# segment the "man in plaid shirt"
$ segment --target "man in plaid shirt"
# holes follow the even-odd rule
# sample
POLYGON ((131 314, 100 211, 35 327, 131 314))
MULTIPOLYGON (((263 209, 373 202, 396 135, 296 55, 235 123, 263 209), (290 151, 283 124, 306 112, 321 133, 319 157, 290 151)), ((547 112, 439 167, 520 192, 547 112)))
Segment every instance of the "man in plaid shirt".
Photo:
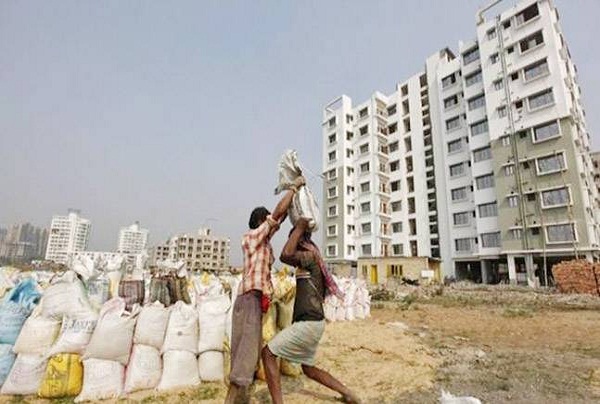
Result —
POLYGON ((253 381, 262 345, 262 314, 267 311, 272 292, 271 275, 271 268, 274 258, 270 240, 286 216, 294 195, 305 182, 304 177, 300 176, 295 180, 293 185, 280 201, 272 214, 264 207, 255 208, 251 214, 249 222, 249 231, 242 237, 242 246, 244 261, 242 279, 237 297, 233 308, 232 325, 230 385, 225 404, 241 401, 248 403, 247 388, 253 381))

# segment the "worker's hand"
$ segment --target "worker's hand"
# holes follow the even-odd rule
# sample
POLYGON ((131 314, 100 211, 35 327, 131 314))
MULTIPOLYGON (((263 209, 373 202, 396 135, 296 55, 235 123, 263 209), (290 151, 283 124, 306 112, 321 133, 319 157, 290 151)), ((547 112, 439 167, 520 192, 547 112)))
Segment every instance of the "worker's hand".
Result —
POLYGON ((306 185, 306 181, 304 177, 302 175, 298 177, 293 181, 293 186, 297 189, 298 189, 303 186, 306 185))

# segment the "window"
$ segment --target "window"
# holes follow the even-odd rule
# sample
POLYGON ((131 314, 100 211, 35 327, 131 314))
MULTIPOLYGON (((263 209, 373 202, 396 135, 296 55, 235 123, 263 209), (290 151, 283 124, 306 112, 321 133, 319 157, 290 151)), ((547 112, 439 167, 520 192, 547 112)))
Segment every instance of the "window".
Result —
POLYGON ((327 229, 327 235, 330 236, 336 236, 337 234, 337 225, 329 225, 327 229))
POLYGON ((509 46, 508 48, 507 46, 507 52, 508 54, 512 54, 514 52, 514 48, 513 46, 509 46))
POLYGON ((504 136, 500 137, 500 139, 501 145, 505 147, 510 146, 511 142, 510 140, 510 136, 504 136))
POLYGON ((514 168, 515 168, 514 164, 510 164, 512 165, 508 165, 504 166, 504 175, 507 176, 513 176, 514 174, 514 168))
POLYGON ((359 153, 362 155, 368 153, 369 149, 369 146, 367 142, 359 147, 359 153))
POLYGON ((401 233, 402 231, 402 222, 393 222, 392 225, 392 233, 401 233))
POLYGON ((397 181, 393 181, 390 183, 391 191, 394 192, 399 191, 400 189, 400 180, 395 180, 397 181))
POLYGON ((495 183, 493 174, 490 174, 482 176, 476 178, 476 185, 478 190, 494 187, 495 183))
POLYGON ((403 85, 401 88, 401 95, 404 97, 408 95, 408 85, 403 85))
POLYGON ((470 99, 468 102, 468 107, 470 111, 473 110, 480 108, 485 106, 485 96, 482 94, 480 95, 470 99))
POLYGON ((347 205, 347 213, 348 215, 352 215, 353 214, 355 210, 353 205, 347 205))
POLYGON ((548 174, 560 171, 565 168, 564 154, 561 152, 549 156, 537 158, 536 161, 537 172, 539 176, 540 175, 548 174))
POLYGON ((366 135, 368 132, 368 125, 366 125, 364 126, 360 128, 359 127, 359 132, 361 136, 366 135))
POLYGON ((454 213, 453 215, 454 225, 457 226, 461 226, 468 225, 472 216, 472 212, 460 212, 458 213, 454 213))
POLYGON ((392 201, 391 204, 391 208, 392 212, 396 212, 401 210, 401 201, 392 201))
POLYGON ((353 123, 353 116, 349 114, 347 114, 346 117, 346 121, 349 125, 352 121, 353 123))
POLYGON ((510 74, 510 76, 512 81, 517 81, 519 77, 519 73, 517 72, 510 74))
POLYGON ((534 110, 554 103, 554 100, 552 88, 547 89, 541 92, 528 97, 529 110, 534 110))
POLYGON ((554 121, 537 126, 533 128, 533 141, 538 142, 560 136, 560 130, 558 121, 554 121))
POLYGON ((403 244, 392 244, 392 254, 397 256, 399 255, 403 255, 403 244))
POLYGON ((497 203, 495 202, 491 202, 493 203, 489 203, 478 205, 479 218, 480 217, 481 218, 498 216, 497 203))
POLYGON ((327 254, 329 257, 333 257, 337 255, 337 245, 328 245, 327 248, 327 254))
POLYGON ((521 111, 523 107, 523 100, 519 100, 514 103, 515 107, 515 108, 517 111, 521 111))
POLYGON ((475 123, 470 125, 470 127, 471 135, 474 136, 488 132, 489 128, 487 119, 475 123))
POLYGON ((328 156, 329 162, 334 162, 336 159, 336 151, 331 151, 333 152, 329 152, 328 156))
POLYGON ((348 158, 352 158, 353 154, 354 156, 354 151, 351 149, 346 149, 346 157, 348 158))
POLYGON ((328 188, 328 198, 333 198, 337 197, 337 186, 332 187, 328 188))
POLYGON ((544 43, 542 32, 543 31, 539 31, 537 32, 522 40, 521 40, 519 44, 521 53, 523 53, 536 47, 544 43))
POLYGON ((394 142, 389 144, 388 148, 390 153, 394 152, 398 150, 398 141, 396 141, 394 142))
POLYGON ((515 22, 516 22, 516 26, 520 26, 538 16, 539 14, 537 3, 535 3, 525 9, 520 13, 516 15, 515 22))
POLYGON ((497 108, 498 117, 501 118, 506 116, 507 114, 507 110, 506 106, 502 106, 497 108))
POLYGON ((497 90, 501 90, 504 86, 504 81, 502 79, 498 79, 493 82, 494 89, 497 90))
POLYGON ((510 208, 516 208, 518 205, 518 196, 513 196, 515 195, 507 197, 507 202, 510 208))
POLYGON ((455 239, 455 248, 457 252, 470 252, 472 247, 472 240, 469 238, 462 238, 458 239, 455 239))
POLYGON ((362 223, 361 226, 361 234, 365 235, 370 234, 371 234, 371 223, 369 222, 365 223, 362 223))
POLYGON ((399 170, 399 160, 395 160, 397 161, 392 161, 390 164, 390 172, 394 172, 398 170, 399 170))
POLYGON ((351 176, 354 172, 354 168, 352 167, 348 167, 346 168, 347 174, 347 176, 351 176))
POLYGON ((348 196, 352 195, 352 194, 354 191, 354 187, 352 186, 347 186, 347 195, 350 195, 348 196))
POLYGON ((388 117, 394 115, 397 111, 396 103, 392 105, 387 108, 388 117))
POLYGON ((479 48, 475 48, 473 49, 468 51, 463 54, 463 65, 467 65, 479 59, 479 48))
POLYGON ((539 227, 534 227, 529 230, 531 230, 531 234, 534 235, 539 235, 540 231, 539 227))
POLYGON ((330 135, 329 136, 328 141, 329 139, 329 144, 331 145, 335 143, 336 143, 336 135, 335 133, 330 135))
POLYGON ((371 244, 363 244, 361 245, 362 255, 365 256, 370 256, 372 253, 372 249, 371 244))
POLYGON ((555 243, 577 241, 575 225, 572 223, 568 223, 566 224, 547 225, 546 230, 547 239, 548 243, 555 243))
POLYGON ((524 80, 529 81, 541 76, 545 75, 549 73, 549 69, 548 64, 546 58, 536 62, 532 64, 527 66, 523 69, 524 75, 524 80))
POLYGON ((444 100, 444 108, 447 109, 448 109, 457 105, 458 105, 458 96, 456 95, 452 95, 454 96, 449 97, 444 100))
POLYGON ((333 128, 336 124, 336 119, 335 117, 331 117, 333 118, 329 119, 328 124, 329 128, 333 128))
POLYGON ((510 28, 511 24, 511 23, 510 19, 508 19, 503 22, 502 23, 503 29, 505 29, 505 30, 509 28, 510 28))
POLYGON ((363 118, 367 116, 368 114, 368 108, 366 107, 362 109, 359 112, 359 118, 363 118))
POLYGON ((536 199, 536 194, 534 193, 529 193, 525 196, 527 196, 527 200, 531 202, 535 201, 536 199))
POLYGON ((360 185, 361 193, 368 193, 370 190, 370 182, 365 182, 360 185))
POLYGON ((451 197, 452 201, 461 201, 466 199, 467 197, 467 188, 465 187, 455 189, 451 190, 451 197))
POLYGON ((456 83, 456 78, 454 73, 442 79, 442 88, 444 89, 456 83))
POLYGON ((491 64, 496 64, 498 62, 499 58, 499 57, 498 53, 497 53, 490 55, 490 60, 491 64))
POLYGON ((333 206, 329 206, 328 211, 328 217, 333 217, 337 216, 337 205, 331 205, 333 206))
POLYGON ((454 177, 462 175, 465 173, 464 167, 464 163, 460 162, 462 163, 455 164, 450 166, 450 177, 454 177))
POLYGON ((361 213, 370 213, 371 209, 370 204, 370 202, 365 202, 360 204, 361 209, 361 213))
POLYGON ((337 173, 336 169, 332 169, 327 172, 327 177, 329 180, 333 180, 337 178, 337 173))
POLYGON ((496 30, 497 29, 493 28, 489 30, 488 30, 486 34, 487 35, 487 39, 490 40, 495 39, 497 35, 496 30))
POLYGON ((510 234, 512 239, 519 240, 522 238, 522 234, 523 232, 521 228, 515 228, 510 230, 510 234))
POLYGON ((451 153, 460 151, 462 148, 463 143, 462 139, 459 139, 454 141, 448 142, 448 153, 451 153))
POLYGON ((353 255, 354 251, 354 246, 352 245, 347 245, 347 255, 353 255))
POLYGON ((395 123, 388 126, 388 134, 392 134, 396 132, 398 127, 397 123, 395 123))
POLYGON ((563 187, 561 188, 543 191, 541 193, 541 202, 543 208, 548 208, 566 206, 571 203, 570 193, 568 187, 563 187))
POLYGON ((473 158, 474 162, 477 162, 491 159, 492 158, 491 147, 487 146, 488 147, 481 148, 473 151, 473 158))
POLYGON ((450 131, 456 129, 460 127, 460 116, 456 116, 456 117, 450 119, 446 121, 446 127, 447 131, 450 131))
POLYGON ((491 233, 482 233, 481 235, 482 247, 487 248, 500 247, 500 232, 493 232, 491 233))
POLYGON ((347 131, 346 134, 346 138, 349 142, 350 141, 352 140, 354 135, 353 132, 347 131))
POLYGON ((483 71, 479 70, 478 71, 465 77, 465 83, 466 87, 468 87, 482 81, 482 72, 483 71))
POLYGON ((368 173, 370 170, 370 166, 369 162, 365 162, 360 165, 360 170, 361 174, 368 173))

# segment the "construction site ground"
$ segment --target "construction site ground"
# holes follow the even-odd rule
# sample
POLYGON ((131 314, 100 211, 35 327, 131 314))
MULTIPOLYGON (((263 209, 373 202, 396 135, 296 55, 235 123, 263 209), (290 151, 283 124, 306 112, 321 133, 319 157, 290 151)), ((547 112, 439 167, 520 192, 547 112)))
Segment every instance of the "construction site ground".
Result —
MULTIPOLYGON (((454 286, 431 288, 407 287, 395 295, 393 300, 374 302, 370 319, 328 324, 318 354, 317 363, 349 385, 368 403, 438 403, 441 388, 453 394, 475 396, 485 403, 600 403, 600 297, 578 295, 562 295, 550 292, 535 292, 525 288, 499 287, 454 286)), ((158 403, 199 402, 223 403, 226 388, 222 383, 205 383, 197 388, 162 394, 148 391, 135 393, 118 402, 158 403)), ((303 377, 296 378, 283 377, 284 398, 286 403, 340 402, 336 394, 303 377)), ((252 403, 270 403, 265 382, 257 382, 252 393, 252 403)), ((23 402, 48 402, 33 398, 12 397, 2 401, 23 402)))

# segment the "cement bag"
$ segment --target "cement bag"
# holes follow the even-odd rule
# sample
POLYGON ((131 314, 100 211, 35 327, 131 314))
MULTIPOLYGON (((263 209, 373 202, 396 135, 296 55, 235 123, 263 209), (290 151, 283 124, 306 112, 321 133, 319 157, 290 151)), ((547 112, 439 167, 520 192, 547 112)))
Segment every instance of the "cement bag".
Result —
POLYGON ((198 366, 199 376, 202 381, 223 381, 225 376, 224 373, 224 353, 220 351, 206 351, 201 353, 198 360, 198 366))
POLYGON ((160 380, 162 373, 162 360, 158 349, 147 345, 136 344, 133 348, 130 361, 127 366, 125 380, 124 391, 128 393, 140 390, 156 388, 160 380))
POLYGON ((61 320, 64 316, 73 317, 88 317, 94 310, 88 300, 86 291, 84 286, 73 271, 67 271, 63 276, 55 280, 44 292, 41 302, 43 316, 61 320))
POLYGON ((8 375, 10 371, 13 366, 16 356, 16 354, 12 350, 12 345, 4 344, 0 344, 0 386, 2 386, 8 375))
POLYGON ((208 297, 199 302, 199 337, 198 352, 201 353, 207 351, 221 351, 223 347, 223 343, 226 336, 226 326, 227 312, 230 307, 230 298, 226 295, 220 295, 222 296, 208 297))
POLYGON ((46 369, 47 359, 44 355, 34 354, 19 354, 16 359, 13 366, 0 391, 1 395, 25 395, 36 394, 41 383, 44 373, 46 369))
POLYGON ((190 352, 196 354, 198 346, 198 315, 196 311, 192 306, 188 305, 179 300, 175 305, 170 308, 170 313, 164 342, 162 348, 163 353, 172 350, 181 350, 190 352))
POLYGON ((198 363, 195 354, 189 351, 169 350, 163 354, 163 371, 160 382, 157 387, 158 390, 165 390, 184 387, 191 387, 200 384, 200 380, 198 370, 198 363))
POLYGON ((168 280, 164 278, 155 278, 157 277, 151 279, 149 289, 149 302, 153 302, 157 301, 161 303, 166 307, 170 306, 171 302, 169 290, 168 285, 168 280))
POLYGON ((166 330, 169 317, 169 310, 164 307, 160 302, 155 302, 142 308, 139 316, 137 322, 134 335, 134 344, 142 344, 151 346, 157 349, 161 349, 163 345, 166 330))
POLYGON ((61 321, 50 318, 42 318, 39 306, 25 322, 12 350, 16 353, 44 354, 50 349, 59 333, 61 326, 61 321))
POLYGON ((40 297, 35 280, 28 278, 18 283, 4 298, 0 306, 0 344, 14 344, 26 319, 31 313, 39 301, 40 297))
POLYGON ((168 279, 168 286, 170 298, 171 302, 174 303, 180 301, 182 301, 187 304, 191 304, 191 300, 188 289, 187 281, 187 277, 170 276, 168 279))
POLYGON ((103 274, 102 276, 88 280, 86 284, 87 288, 89 302, 93 307, 94 309, 99 311, 104 303, 109 300, 110 296, 110 282, 103 274))
POLYGON ((63 320, 59 335, 56 341, 50 350, 48 355, 55 355, 63 353, 83 354, 90 340, 97 323, 97 318, 95 315, 87 318, 73 318, 65 317, 63 320))
POLYGON ((124 367, 120 362, 97 359, 88 359, 83 361, 84 370, 83 387, 81 393, 75 398, 74 402, 92 401, 106 399, 113 399, 118 397, 122 394, 124 378, 124 367))
POLYGON ((75 273, 81 276, 81 278, 85 281, 97 275, 95 268, 95 261, 90 257, 85 256, 79 257, 74 258, 71 267, 75 273))
POLYGON ((83 381, 83 366, 80 360, 80 356, 76 354, 60 354, 51 358, 48 363, 44 377, 38 392, 38 396, 44 398, 56 398, 76 396, 81 392, 83 381))
POLYGON ((145 292, 143 280, 124 280, 119 283, 118 291, 118 295, 125 300, 126 306, 126 311, 131 311, 134 303, 135 304, 143 305, 145 292))
POLYGON ((128 362, 133 339, 134 330, 137 317, 138 311, 131 313, 125 311, 125 303, 123 299, 116 298, 108 301, 101 310, 97 325, 83 356, 83 359, 95 358, 119 362, 125 366, 128 362))
POLYGON ((277 333, 276 320, 276 305, 271 304, 267 312, 263 315, 262 322, 262 326, 263 346, 267 344, 275 335, 277 333))
POLYGON ((198 302, 203 299, 207 297, 220 295, 224 293, 223 286, 219 278, 214 275, 210 274, 204 271, 201 276, 193 278, 193 284, 198 302))
POLYGON ((280 373, 287 376, 292 377, 299 377, 303 372, 300 364, 293 363, 287 360, 283 359, 281 359, 280 364, 280 373))
POLYGON ((356 293, 356 286, 354 282, 350 282, 345 292, 344 302, 345 314, 345 319, 349 321, 353 321, 355 319, 354 308, 356 301, 355 297, 356 293))
POLYGON ((226 329, 228 344, 231 345, 232 329, 232 324, 233 308, 238 294, 240 282, 240 278, 236 277, 232 277, 229 281, 230 286, 231 290, 231 308, 227 314, 226 325, 226 329))
MULTIPOLYGON (((320 215, 314 196, 308 187, 305 184, 294 196, 288 214, 293 226, 300 217, 309 219, 309 230, 313 232, 318 230, 320 215)), ((279 183, 274 194, 278 194, 284 190, 288 189, 292 186, 293 182, 298 176, 302 175, 302 170, 298 160, 296 151, 292 150, 287 150, 282 156, 279 165, 279 183)))

